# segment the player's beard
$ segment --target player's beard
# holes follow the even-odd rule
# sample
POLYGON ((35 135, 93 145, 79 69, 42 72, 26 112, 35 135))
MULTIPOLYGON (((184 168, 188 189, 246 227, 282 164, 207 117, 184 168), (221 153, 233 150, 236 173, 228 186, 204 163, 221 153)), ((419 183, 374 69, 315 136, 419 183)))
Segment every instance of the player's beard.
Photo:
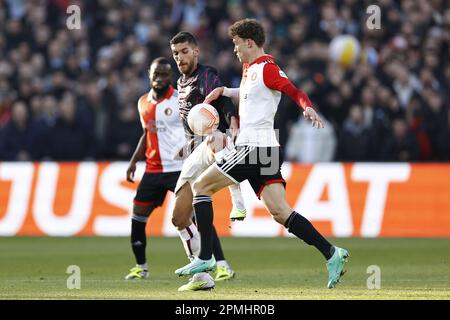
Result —
POLYGON ((158 87, 153 87, 153 89, 156 94, 159 98, 164 97, 167 92, 169 88, 170 84, 166 84, 168 85, 162 87, 156 88, 158 87))

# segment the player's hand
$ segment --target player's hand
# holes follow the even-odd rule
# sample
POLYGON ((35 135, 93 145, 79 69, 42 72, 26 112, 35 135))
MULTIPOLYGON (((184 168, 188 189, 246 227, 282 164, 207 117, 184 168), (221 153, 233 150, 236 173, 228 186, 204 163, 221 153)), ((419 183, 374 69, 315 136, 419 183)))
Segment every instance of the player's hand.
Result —
POLYGON ((222 96, 224 89, 224 87, 217 87, 208 94, 205 99, 203 103, 211 104, 211 102, 217 99, 221 96, 222 96))
POLYGON ((318 129, 323 128, 324 128, 324 124, 322 120, 315 110, 313 108, 309 107, 307 107, 305 111, 303 113, 304 117, 308 120, 311 120, 313 127, 318 129))
POLYGON ((127 177, 127 181, 134 183, 134 176, 136 169, 136 164, 134 163, 130 163, 129 165, 126 173, 127 177))

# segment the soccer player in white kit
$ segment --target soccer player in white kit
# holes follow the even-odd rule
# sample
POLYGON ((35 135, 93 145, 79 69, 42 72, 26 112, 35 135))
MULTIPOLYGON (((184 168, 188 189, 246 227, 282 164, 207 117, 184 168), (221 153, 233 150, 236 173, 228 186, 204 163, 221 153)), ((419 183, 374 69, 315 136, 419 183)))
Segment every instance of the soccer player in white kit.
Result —
POLYGON ((254 191, 277 222, 286 227, 288 231, 308 244, 316 247, 325 258, 329 276, 327 287, 334 288, 345 271, 344 266, 349 255, 346 250, 332 245, 321 235, 307 219, 295 211, 288 205, 285 195, 285 182, 280 173, 280 165, 279 146, 274 129, 274 118, 282 93, 286 93, 303 109, 305 118, 311 120, 314 127, 318 129, 323 128, 323 121, 313 108, 309 98, 292 84, 275 62, 273 57, 264 53, 265 32, 260 23, 252 19, 244 19, 233 24, 229 29, 229 35, 233 40, 235 53, 243 65, 243 73, 240 88, 230 89, 222 87, 214 89, 207 97, 204 102, 209 103, 222 95, 229 96, 234 100, 239 99, 240 132, 235 143, 236 147, 235 152, 225 157, 224 162, 217 162, 206 170, 193 184, 194 199, 193 204, 201 237, 201 254, 189 264, 175 271, 177 275, 195 274, 212 268, 215 263, 212 253, 211 228, 213 219, 212 195, 226 186, 248 180, 254 191))

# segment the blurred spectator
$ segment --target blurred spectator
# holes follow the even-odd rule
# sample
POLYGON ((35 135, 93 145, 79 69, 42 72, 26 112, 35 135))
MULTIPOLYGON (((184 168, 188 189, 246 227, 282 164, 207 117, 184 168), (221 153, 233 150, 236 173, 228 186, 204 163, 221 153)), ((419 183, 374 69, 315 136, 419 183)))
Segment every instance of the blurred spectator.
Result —
POLYGON ((340 161, 365 161, 369 160, 369 155, 371 144, 369 131, 368 131, 364 122, 364 114, 362 108, 357 105, 351 107, 349 115, 344 123, 338 138, 338 147, 336 155, 336 159, 340 161))
POLYGON ((73 94, 66 92, 60 102, 60 112, 55 124, 51 131, 50 154, 51 159, 56 160, 72 161, 75 160, 90 160, 94 158, 95 153, 93 135, 93 128, 89 127, 83 120, 77 112, 76 100, 73 94))
POLYGON ((135 105, 131 103, 126 105, 119 113, 119 117, 115 126, 109 133, 107 144, 110 148, 107 152, 108 156, 115 159, 128 160, 130 159, 136 147, 137 142, 142 135, 142 128, 138 120, 137 109, 135 105))
POLYGON ((419 158, 419 147, 417 141, 415 137, 409 129, 406 120, 401 118, 393 120, 392 127, 392 135, 387 140, 383 150, 381 160, 386 161, 417 161, 419 158))
POLYGON ((43 133, 39 125, 30 118, 29 112, 25 103, 21 101, 18 101, 13 104, 10 120, 0 132, 0 157, 5 160, 10 161, 30 161, 34 159, 39 159, 44 146, 41 139, 43 133))
POLYGON ((447 116, 446 121, 443 126, 439 134, 438 139, 438 150, 440 157, 441 160, 450 161, 450 142, 449 144, 450 138, 450 109, 447 113, 447 116))
MULTIPOLYGON (((24 102, 27 108, 27 123, 36 128, 46 142, 40 151, 28 153, 29 159, 126 159, 131 138, 140 129, 137 112, 130 112, 139 96, 148 89, 148 64, 157 56, 171 57, 168 40, 181 29, 193 32, 198 37, 201 53, 201 63, 216 66, 226 86, 239 87, 243 68, 233 53, 233 46, 228 36, 228 26, 236 20, 248 17, 260 20, 267 30, 266 51, 273 56, 291 80, 311 97, 315 107, 329 123, 323 136, 338 135, 334 159, 324 152, 311 149, 306 157, 294 154, 289 156, 300 161, 331 160, 360 161, 377 161, 382 159, 387 145, 399 140, 391 129, 398 118, 407 118, 407 136, 414 135, 418 149, 415 160, 428 161, 442 160, 446 157, 444 135, 450 98, 450 2, 443 0, 423 0, 379 1, 382 29, 369 30, 366 24, 366 8, 374 2, 367 0, 318 1, 218 0, 107 0, 97 1, 79 0, 72 2, 64 0, 31 1, 17 0, 0 0, 0 131, 11 135, 12 107, 15 102, 24 102), (351 34, 357 38, 361 47, 361 58, 354 66, 342 67, 328 60, 328 47, 331 40, 340 34, 351 34), (65 21, 68 4, 80 5, 81 12, 81 30, 68 30, 65 21), (351 150, 348 145, 353 138, 356 144, 370 143, 369 149, 351 150), (349 111, 354 104, 360 106, 360 111, 349 111)), ((297 122, 301 112, 289 98, 283 97, 277 113, 275 125, 279 129, 281 146, 296 145, 301 137, 309 137, 309 132, 302 120, 297 122)), ((411 148, 406 158, 412 158, 411 148)))
POLYGON ((295 136, 297 139, 290 139, 286 147, 286 160, 293 161, 297 161, 306 163, 323 162, 328 162, 333 160, 336 144, 336 136, 332 125, 326 120, 324 122, 325 127, 319 130, 313 128, 310 122, 305 120, 302 116, 292 127, 290 132, 291 136, 295 136))

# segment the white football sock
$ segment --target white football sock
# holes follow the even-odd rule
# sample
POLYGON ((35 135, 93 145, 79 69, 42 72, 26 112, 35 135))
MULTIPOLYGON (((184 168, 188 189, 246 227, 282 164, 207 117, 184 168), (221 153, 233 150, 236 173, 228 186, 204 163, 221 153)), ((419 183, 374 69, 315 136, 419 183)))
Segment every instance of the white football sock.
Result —
POLYGON ((230 268, 226 260, 221 260, 217 261, 217 267, 223 267, 221 266, 228 268, 230 268))
POLYGON ((200 236, 198 231, 196 225, 192 223, 192 224, 184 229, 180 230, 178 230, 178 233, 183 243, 184 248, 187 255, 190 260, 194 257, 198 257, 201 248, 200 243, 200 236))
POLYGON ((239 184, 234 184, 229 186, 229 190, 231 195, 232 201, 234 207, 240 210, 245 210, 245 206, 241 191, 240 186, 239 184))
POLYGON ((137 266, 142 268, 143 269, 147 271, 148 269, 148 264, 146 263, 144 264, 137 264, 137 266))

